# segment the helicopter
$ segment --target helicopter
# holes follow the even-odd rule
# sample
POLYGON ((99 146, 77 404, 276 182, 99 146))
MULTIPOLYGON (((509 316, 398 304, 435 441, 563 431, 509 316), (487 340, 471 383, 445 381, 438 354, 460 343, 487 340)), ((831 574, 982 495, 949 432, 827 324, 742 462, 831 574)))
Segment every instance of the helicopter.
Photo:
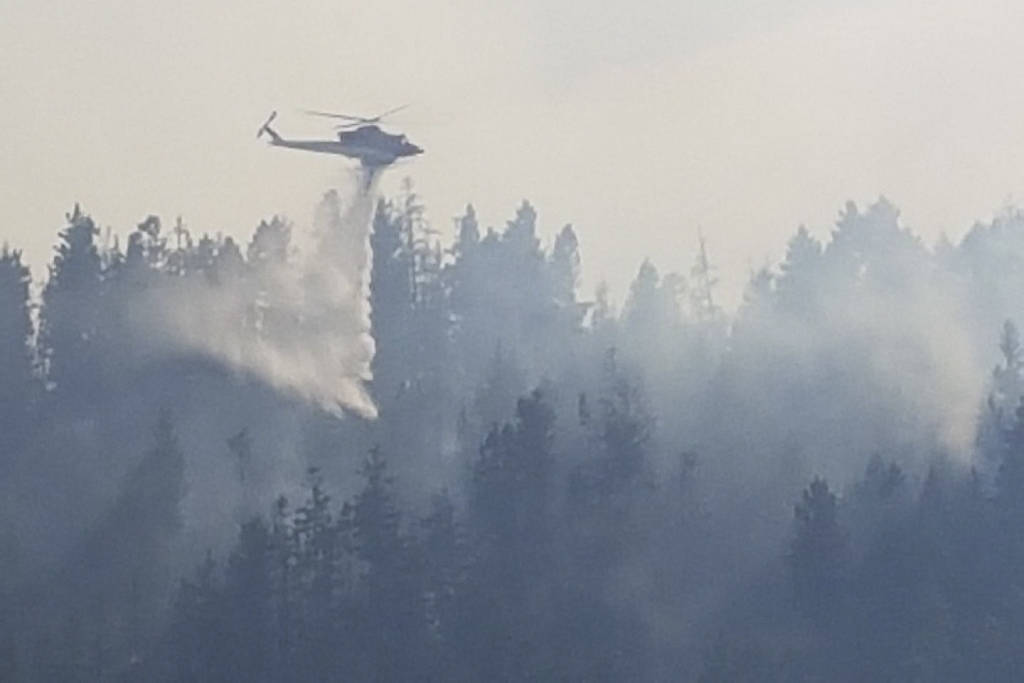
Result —
POLYGON ((408 141, 405 135, 385 133, 378 125, 383 118, 406 108, 402 106, 372 117, 365 117, 329 112, 305 110, 307 114, 338 119, 345 122, 335 127, 338 131, 337 140, 295 140, 282 137, 270 125, 278 114, 274 110, 257 132, 257 138, 268 135, 270 145, 314 152, 341 155, 358 160, 366 170, 375 171, 391 165, 401 158, 414 156, 423 153, 422 148, 408 141))

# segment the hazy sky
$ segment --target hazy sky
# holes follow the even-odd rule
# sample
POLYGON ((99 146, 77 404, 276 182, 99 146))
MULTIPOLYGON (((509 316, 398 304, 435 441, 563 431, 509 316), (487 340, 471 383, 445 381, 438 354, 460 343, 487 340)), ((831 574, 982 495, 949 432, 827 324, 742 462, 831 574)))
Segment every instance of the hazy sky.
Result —
POLYGON ((171 221, 179 212, 193 230, 247 235, 259 219, 279 211, 307 223, 316 200, 342 173, 339 160, 268 148, 253 135, 271 109, 278 109, 281 134, 330 133, 326 123, 297 114, 302 107, 369 113, 412 102, 392 123, 425 148, 427 154, 391 172, 383 188, 392 192, 404 174, 414 178, 435 226, 450 235, 453 217, 472 200, 485 224, 502 225, 524 197, 538 206, 545 240, 568 221, 581 231, 586 288, 607 277, 619 300, 643 256, 651 255, 662 270, 689 270, 700 225, 722 270, 726 298, 735 299, 749 268, 781 257, 786 239, 801 222, 824 236, 845 200, 867 201, 884 192, 901 206, 907 223, 930 240, 944 232, 957 239, 974 219, 986 219, 1024 188, 1024 70, 1020 47, 1024 7, 1016 2, 947 0, 844 3, 805 0, 615 1, 598 4, 553 0, 525 0, 498 10, 483 2, 314 2, 95 0, 90 2, 0 0, 0 238, 24 249, 40 273, 64 214, 77 200, 104 225, 124 234, 150 212, 171 221))

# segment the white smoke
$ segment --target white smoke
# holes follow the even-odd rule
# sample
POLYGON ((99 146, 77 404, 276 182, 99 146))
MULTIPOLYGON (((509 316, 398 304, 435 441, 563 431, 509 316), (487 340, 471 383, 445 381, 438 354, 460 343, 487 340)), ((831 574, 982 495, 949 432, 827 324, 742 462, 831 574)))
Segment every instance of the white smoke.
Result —
POLYGON ((159 303, 135 317, 150 335, 155 331, 172 348, 207 355, 239 372, 256 377, 281 390, 311 402, 339 416, 344 409, 368 418, 376 418, 377 409, 367 390, 374 345, 370 332, 368 289, 369 267, 369 232, 372 218, 374 179, 363 177, 351 190, 329 192, 319 206, 310 229, 293 229, 292 245, 298 245, 286 262, 262 264, 248 269, 244 275, 224 278, 216 283, 200 277, 176 281, 161 290, 159 303))

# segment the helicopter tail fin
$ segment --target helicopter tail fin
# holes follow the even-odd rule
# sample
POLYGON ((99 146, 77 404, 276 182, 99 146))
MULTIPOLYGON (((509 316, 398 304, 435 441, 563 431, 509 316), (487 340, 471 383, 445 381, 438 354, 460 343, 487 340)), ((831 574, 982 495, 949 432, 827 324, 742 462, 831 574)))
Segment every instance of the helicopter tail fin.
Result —
POLYGON ((261 137, 264 133, 268 134, 273 142, 277 142, 281 140, 281 138, 270 126, 271 122, 276 118, 278 112, 273 111, 263 125, 259 129, 257 133, 257 138, 261 137))

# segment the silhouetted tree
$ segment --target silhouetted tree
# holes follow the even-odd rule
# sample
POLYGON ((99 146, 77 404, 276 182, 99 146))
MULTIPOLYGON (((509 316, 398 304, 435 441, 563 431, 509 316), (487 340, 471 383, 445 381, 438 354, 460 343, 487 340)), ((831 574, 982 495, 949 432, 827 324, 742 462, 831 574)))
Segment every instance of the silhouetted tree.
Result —
POLYGON ((411 539, 401 530, 401 520, 386 463, 375 448, 366 460, 361 471, 366 484, 353 503, 352 516, 353 537, 357 555, 365 567, 362 580, 365 601, 361 610, 360 627, 367 669, 361 674, 377 680, 409 680, 423 665, 423 653, 427 633, 419 555, 411 539))
POLYGON ((258 270, 264 268, 284 264, 290 256, 292 227, 286 220, 279 216, 274 216, 268 221, 264 220, 259 223, 247 249, 247 262, 254 268, 258 270))
POLYGON ((554 413, 538 391, 518 401, 515 420, 499 429, 495 427, 484 441, 474 467, 469 512, 470 531, 473 537, 473 555, 466 587, 460 600, 456 637, 465 649, 471 679, 526 679, 539 676, 549 655, 546 633, 551 615, 544 609, 550 596, 545 570, 551 560, 552 530, 548 523, 552 490, 554 413))
POLYGON ((0 422, 3 426, 0 436, 0 450, 7 457, 29 433, 26 422, 37 395, 37 388, 34 376, 31 346, 33 331, 29 296, 30 274, 28 268, 22 264, 21 253, 5 246, 0 249, 0 318, 3 322, 0 326, 0 422))
POLYGON ((222 649, 218 653, 228 672, 226 679, 233 681, 272 681, 276 669, 274 660, 275 640, 279 626, 274 609, 273 577, 274 569, 273 544, 268 526, 259 517, 242 524, 237 545, 226 565, 223 594, 224 628, 222 649))
POLYGON ((68 225, 60 233, 48 280, 43 292, 43 304, 40 314, 39 344, 49 379, 65 397, 82 397, 88 392, 101 392, 108 388, 101 379, 103 346, 100 336, 103 323, 101 295, 103 279, 102 263, 95 239, 98 231, 92 220, 76 205, 67 218, 68 225))
POLYGON ((372 265, 370 285, 371 329, 377 344, 372 367, 374 378, 374 393, 383 410, 399 394, 406 379, 406 373, 404 349, 412 342, 410 324, 414 299, 411 242, 406 226, 392 205, 382 200, 378 203, 374 217, 370 241, 372 253, 372 265))
POLYGON ((798 315, 806 315, 813 311, 818 295, 817 289, 820 285, 823 249, 820 243, 810 235, 805 226, 801 225, 796 234, 788 241, 785 259, 780 266, 781 273, 778 279, 776 290, 779 303, 783 310, 798 315))
POLYGON ((425 615, 430 647, 436 654, 425 677, 440 680, 461 679, 464 673, 461 668, 462 646, 457 637, 456 625, 459 593, 463 589, 469 560, 467 542, 463 528, 457 519, 455 505, 446 490, 432 498, 430 512, 421 522, 423 555, 425 615))
POLYGON ((792 574, 794 593, 799 609, 822 625, 835 625, 840 617, 848 557, 847 552, 847 536, 839 524, 837 498, 823 478, 815 478, 802 494, 801 501, 794 506, 795 534, 788 557, 792 574))

